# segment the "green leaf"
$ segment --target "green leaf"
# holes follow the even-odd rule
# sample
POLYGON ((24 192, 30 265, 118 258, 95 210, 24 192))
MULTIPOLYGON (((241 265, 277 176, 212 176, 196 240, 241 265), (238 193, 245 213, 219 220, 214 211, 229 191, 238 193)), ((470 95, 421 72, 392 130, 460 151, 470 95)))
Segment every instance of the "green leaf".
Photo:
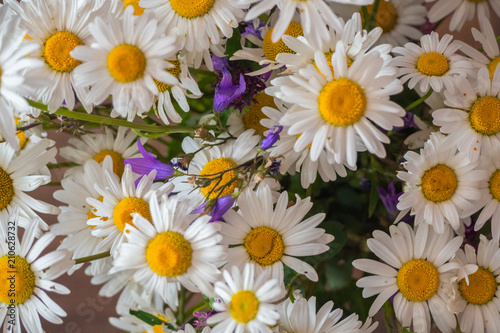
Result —
POLYGON ((371 217, 375 211, 379 198, 377 188, 379 184, 378 178, 376 174, 377 173, 373 173, 371 178, 370 193, 368 212, 368 216, 371 217))
POLYGON ((233 35, 228 41, 226 45, 226 51, 227 59, 229 60, 234 54, 234 53, 242 48, 240 38, 241 40, 241 35, 238 28, 234 28, 233 31, 233 35))
POLYGON ((141 310, 135 310, 129 309, 129 313, 134 316, 151 326, 162 325, 166 325, 169 329, 173 330, 177 329, 171 324, 149 313, 145 312, 141 310))

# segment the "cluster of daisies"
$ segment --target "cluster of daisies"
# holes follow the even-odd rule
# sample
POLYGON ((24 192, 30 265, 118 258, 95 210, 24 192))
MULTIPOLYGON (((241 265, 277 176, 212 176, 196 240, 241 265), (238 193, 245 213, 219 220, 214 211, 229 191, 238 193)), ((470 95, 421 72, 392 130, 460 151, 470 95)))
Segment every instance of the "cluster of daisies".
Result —
POLYGON ((372 319, 382 307, 393 310, 393 327, 417 333, 429 333, 433 325, 443 332, 495 333, 500 328, 500 71, 500 48, 490 21, 490 8, 500 16, 500 1, 439 0, 429 7, 420 0, 86 0, 6 0, 0 7, 0 317, 5 332, 43 332, 42 321, 59 324, 67 314, 46 292, 68 294, 70 289, 52 280, 82 268, 104 297, 119 295, 111 325, 128 332, 336 332, 371 333, 379 324, 372 319), (313 214, 312 185, 348 177, 366 166, 367 155, 372 163, 401 164, 397 175, 403 191, 392 202, 397 213, 387 233, 377 229, 366 243, 373 259, 355 259, 351 266, 369 275, 356 280, 364 298, 375 296, 365 321, 356 312, 342 319, 344 313, 330 301, 322 304, 307 290, 295 288, 300 277, 311 286, 320 279, 317 270, 336 238, 325 231, 325 213, 313 214), (480 49, 433 31, 434 24, 452 14, 449 30, 458 30, 477 13, 481 29, 471 29, 480 49), (51 185, 58 207, 27 194, 43 185, 51 185), (59 151, 44 130, 52 128, 74 134, 59 151), (418 129, 404 138, 405 156, 395 156, 392 139, 409 128, 418 129), (294 174, 307 196, 289 193, 281 181, 294 174), (56 215, 58 222, 49 226, 38 214, 56 215), (47 253, 46 249, 56 237, 62 237, 57 250, 47 253), (67 167, 59 182, 51 174, 60 167, 67 167), (199 303, 186 310, 188 300, 199 303))

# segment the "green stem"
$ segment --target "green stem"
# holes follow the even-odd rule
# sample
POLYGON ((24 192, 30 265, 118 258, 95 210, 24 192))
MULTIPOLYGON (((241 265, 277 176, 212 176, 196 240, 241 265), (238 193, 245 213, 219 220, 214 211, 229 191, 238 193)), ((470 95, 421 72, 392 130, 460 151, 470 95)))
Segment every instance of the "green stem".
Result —
POLYGON ((362 11, 362 17, 365 22, 367 22, 369 18, 369 14, 366 6, 363 6, 361 7, 362 11))
POLYGON ((50 182, 45 185, 47 186, 61 186, 61 182, 50 182))
POLYGON ((79 164, 72 162, 64 162, 66 163, 49 164, 47 165, 48 169, 53 169, 69 167, 78 166, 79 164))
POLYGON ((376 18, 379 6, 381 0, 375 0, 373 4, 373 5, 369 20, 366 24, 365 26, 365 30, 370 31, 374 28, 376 20, 376 18))
POLYGON ((184 325, 185 317, 184 309, 185 303, 186 289, 183 287, 181 287, 181 289, 179 297, 179 303, 177 315, 177 324, 180 326, 184 325))
POLYGON ((206 299, 202 299, 202 300, 192 307, 186 311, 186 314, 190 316, 196 311, 198 311, 208 307, 209 305, 209 304, 206 299))
POLYGON ((110 256, 110 251, 106 251, 108 252, 105 252, 89 256, 75 259, 74 258, 75 264, 79 264, 96 260, 108 257, 110 256))
MULTIPOLYGON (((116 118, 112 118, 81 112, 71 111, 65 108, 60 108, 53 113, 58 115, 78 120, 107 125, 126 127, 146 132, 155 133, 163 133, 167 135, 171 133, 191 133, 198 127, 186 126, 163 126, 143 124, 136 123, 127 121, 127 120, 116 118)), ((33 107, 48 112, 47 106, 42 103, 27 99, 28 103, 33 107)))
POLYGON ((431 88, 429 88, 429 91, 423 96, 419 99, 412 103, 406 107, 405 106, 405 110, 409 111, 411 110, 422 103, 429 97, 430 97, 433 92, 433 89, 431 88))
POLYGON ((392 316, 392 314, 393 310, 390 301, 386 301, 386 302, 383 307, 384 307, 384 321, 387 332, 390 333, 392 332, 392 327, 390 323, 390 319, 392 316))

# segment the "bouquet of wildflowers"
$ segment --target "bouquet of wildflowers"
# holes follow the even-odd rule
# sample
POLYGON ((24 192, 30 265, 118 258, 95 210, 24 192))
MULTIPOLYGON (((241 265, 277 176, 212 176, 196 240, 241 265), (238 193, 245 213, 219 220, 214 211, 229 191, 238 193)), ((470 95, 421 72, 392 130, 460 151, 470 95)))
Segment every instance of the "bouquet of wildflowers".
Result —
MULTIPOLYGON (((119 296, 110 325, 130 333, 155 332, 277 332, 298 333, 445 332, 500 333, 500 99, 499 44, 490 21, 500 17, 500 0, 475 1, 413 0, 4 0, 0 9, 0 318, 4 332, 44 332, 44 327, 65 322, 66 310, 51 298, 51 293, 68 294, 79 285, 62 285, 54 280, 82 269, 103 297, 119 296), (474 46, 433 30, 449 15, 449 31, 458 31, 477 15, 479 26, 470 31, 479 46, 474 46), (31 192, 43 186, 49 189, 53 198, 39 198, 31 192)), ((76 323, 82 333, 86 323, 76 323)))

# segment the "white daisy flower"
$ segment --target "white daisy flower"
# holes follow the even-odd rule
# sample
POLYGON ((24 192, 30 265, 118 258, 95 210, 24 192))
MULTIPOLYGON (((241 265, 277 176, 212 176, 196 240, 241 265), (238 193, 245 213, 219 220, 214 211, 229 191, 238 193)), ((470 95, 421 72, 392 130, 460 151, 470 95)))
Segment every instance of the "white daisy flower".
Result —
MULTIPOLYGON (((67 146, 60 149, 60 155, 64 158, 77 164, 84 165, 87 161, 92 159, 100 163, 103 162, 106 156, 111 156, 113 163, 113 172, 121 177, 124 171, 124 159, 137 158, 142 156, 139 152, 138 148, 136 144, 137 135, 133 132, 124 127, 119 127, 115 137, 110 129, 105 126, 103 134, 94 133, 83 135, 79 138, 71 137, 67 142, 72 146, 67 146)), ((74 171, 81 171, 81 168, 74 168, 74 171)))
POLYGON ((140 115, 151 108, 153 104, 153 95, 158 93, 158 88, 154 83, 153 78, 168 84, 175 84, 177 79, 165 70, 169 64, 163 60, 174 58, 178 50, 176 43, 177 37, 172 35, 164 36, 165 29, 149 13, 138 16, 133 16, 133 7, 124 8, 124 16, 120 19, 108 14, 107 22, 98 16, 88 27, 96 42, 89 46, 78 46, 69 54, 74 58, 82 62, 74 71, 75 84, 81 87, 92 86, 88 96, 88 101, 97 104, 103 102, 109 95, 113 95, 113 103, 114 109, 111 115, 127 117, 131 121, 136 114, 140 115))
MULTIPOLYGON (((475 16, 477 10, 477 17, 480 18, 484 17, 489 20, 490 18, 490 5, 497 17, 500 17, 500 0, 479 1, 457 0, 438 0, 429 10, 428 17, 431 23, 435 23, 443 19, 452 13, 454 13, 450 21, 449 28, 450 31, 460 31, 466 21, 472 20, 475 16)), ((433 2, 437 0, 426 0, 426 2, 433 2)))
POLYGON ((154 193, 149 201, 152 219, 148 220, 137 214, 134 214, 133 224, 126 226, 124 232, 127 242, 120 245, 116 250, 118 255, 114 262, 110 273, 131 269, 135 270, 134 279, 145 288, 148 293, 157 292, 172 309, 176 310, 178 305, 177 288, 179 283, 192 292, 201 292, 207 295, 213 295, 212 284, 217 280, 220 273, 215 263, 225 259, 225 248, 219 244, 223 237, 217 233, 222 225, 215 223, 209 223, 210 217, 206 215, 201 217, 190 213, 188 200, 181 201, 178 197, 168 199, 166 195, 161 197, 160 204, 154 193))
POLYGON ((2 40, 0 50, 0 132, 3 138, 13 146, 16 150, 20 148, 19 140, 16 137, 16 126, 14 112, 19 112, 23 114, 28 113, 30 108, 28 102, 22 97, 32 95, 34 91, 32 85, 36 80, 30 80, 26 74, 26 70, 33 70, 44 65, 40 60, 33 57, 26 57, 31 53, 36 52, 39 47, 38 45, 29 41, 23 41, 26 31, 20 29, 19 24, 20 19, 16 16, 8 14, 10 6, 4 5, 0 5, 0 36, 2 40))
POLYGON ((280 282, 270 276, 265 272, 255 274, 254 264, 247 264, 242 271, 235 266, 231 267, 231 271, 224 270, 223 273, 224 282, 219 280, 215 285, 215 292, 223 302, 213 302, 214 309, 220 312, 206 319, 209 325, 216 324, 212 329, 213 333, 226 332, 259 332, 272 333, 270 327, 276 324, 279 317, 275 303, 285 294, 285 290, 279 284, 280 282))
POLYGON ((156 170, 141 178, 136 187, 131 166, 127 164, 121 180, 115 173, 105 170, 106 180, 105 184, 96 184, 95 188, 99 194, 103 197, 103 201, 90 197, 87 198, 87 203, 94 208, 93 214, 96 216, 88 220, 87 224, 91 226, 96 226, 92 230, 92 236, 103 238, 96 248, 98 252, 103 252, 110 249, 112 257, 117 257, 116 248, 126 239, 123 233, 128 223, 133 227, 132 213, 136 213, 151 221, 152 217, 149 204, 151 198, 154 193, 160 196, 171 192, 173 188, 172 184, 168 183, 163 184, 159 183, 153 184, 154 178, 156 174, 156 170))
POLYGON ((444 298, 445 289, 440 287, 443 283, 443 273, 456 269, 460 265, 447 263, 455 254, 462 244, 463 238, 459 236, 454 237, 451 228, 446 227, 442 234, 437 234, 425 224, 420 225, 414 230, 407 224, 403 222, 390 227, 390 235, 380 231, 373 232, 373 238, 367 240, 367 244, 371 251, 385 263, 380 262, 369 259, 358 259, 353 262, 353 266, 358 269, 375 275, 361 278, 355 285, 363 289, 364 298, 378 294, 369 311, 369 316, 374 316, 388 299, 394 296, 393 304, 396 317, 404 327, 412 327, 411 331, 421 333, 429 333, 431 326, 431 315, 438 328, 443 332, 449 332, 457 326, 455 316, 447 310, 444 298))
POLYGON ((445 86, 449 91, 454 91, 454 89, 452 77, 459 74, 471 74, 472 65, 463 57, 455 54, 460 47, 456 41, 452 42, 453 36, 446 34, 439 41, 439 35, 435 31, 430 34, 420 38, 421 47, 413 43, 408 43, 403 47, 395 47, 391 52, 401 55, 394 58, 392 65, 399 67, 399 73, 398 75, 403 83, 408 82, 408 88, 413 89, 417 84, 421 91, 427 92, 431 88, 437 92, 441 91, 445 86))
POLYGON ((433 111, 432 116, 434 119, 433 123, 437 126, 440 126, 440 131, 448 136, 457 146, 458 150, 466 154, 469 160, 474 161, 478 159, 481 154, 488 154, 492 152, 494 142, 496 143, 500 142, 500 73, 497 74, 490 80, 488 69, 484 67, 479 70, 477 77, 477 81, 472 82, 462 75, 456 77, 454 81, 457 91, 453 92, 447 90, 443 91, 446 98, 445 104, 449 107, 433 111))
POLYGON ((272 81, 276 97, 299 106, 294 112, 289 112, 281 119, 281 125, 289 126, 288 135, 301 135, 293 147, 298 153, 311 144, 310 156, 312 161, 317 161, 323 149, 327 149, 329 161, 340 164, 355 165, 357 160, 356 136, 360 136, 362 144, 369 152, 384 158, 386 153, 382 143, 389 143, 389 139, 379 128, 390 130, 395 126, 402 126, 405 112, 400 106, 389 100, 389 96, 398 93, 402 90, 401 82, 390 75, 380 75, 384 69, 384 61, 378 52, 370 52, 364 55, 359 55, 349 68, 344 44, 339 40, 331 59, 333 72, 323 52, 316 51, 315 60, 318 71, 312 64, 289 77, 277 78, 272 81))
POLYGON ((165 31, 176 30, 180 37, 180 49, 184 49, 187 53, 198 52, 197 57, 188 65, 198 64, 198 68, 202 57, 211 64, 210 58, 205 57, 204 53, 209 50, 212 46, 221 44, 221 37, 230 38, 233 33, 233 29, 238 27, 238 23, 243 19, 243 13, 242 6, 231 0, 203 0, 194 2, 182 0, 140 0, 139 5, 146 9, 145 13, 154 13, 157 18, 166 25, 165 31))
MULTIPOLYGON (((47 149, 54 143, 49 140, 43 140, 31 147, 22 150, 17 156, 13 148, 6 143, 0 143, 0 215, 5 219, 10 215, 14 205, 19 205, 20 209, 20 226, 24 228, 31 224, 33 219, 39 216, 35 212, 46 214, 57 214, 61 211, 55 206, 33 198, 26 193, 34 190, 41 186, 51 182, 51 174, 41 173, 40 170, 46 168, 47 163, 53 160, 57 152, 56 148, 47 149)), ((35 219, 36 224, 43 229, 47 229, 47 224, 40 219, 35 219)))
POLYGON ((46 233, 34 244, 37 227, 36 223, 32 223, 25 231, 21 241, 17 229, 18 221, 16 207, 10 218, 0 217, 0 304, 0 323, 3 323, 3 332, 21 332, 21 323, 28 333, 43 332, 39 316, 52 323, 59 324, 63 322, 61 318, 66 316, 66 312, 47 295, 46 290, 60 294, 69 294, 71 290, 60 284, 52 281, 65 273, 75 263, 71 259, 71 252, 67 250, 57 250, 48 253, 39 258, 40 254, 50 245, 56 236, 46 233), (11 292, 14 285, 15 292, 11 292))
POLYGON ((32 71, 33 75, 43 78, 47 81, 36 90, 37 99, 41 99, 43 103, 47 105, 49 111, 53 112, 63 106, 71 110, 75 107, 76 100, 75 95, 83 104, 89 113, 92 107, 86 103, 87 88, 83 86, 76 86, 76 80, 74 69, 81 63, 69 54, 78 45, 89 45, 94 41, 89 30, 89 24, 98 16, 106 12, 107 8, 103 7, 96 11, 92 10, 93 1, 89 1, 81 6, 75 1, 67 0, 57 0, 23 1, 19 3, 12 0, 5 1, 16 14, 22 18, 22 25, 27 31, 30 38, 41 47, 29 55, 43 61, 44 66, 32 71))
MULTIPOLYGON (((280 10, 280 15, 272 33, 272 42, 276 43, 284 34, 291 21, 294 14, 298 9, 305 36, 316 47, 321 47, 322 43, 329 38, 328 28, 338 30, 342 30, 342 22, 324 0, 308 0, 304 1, 284 0, 239 0, 240 3, 249 4, 260 2, 249 10, 244 20, 251 20, 268 11, 277 6, 280 10)), ((360 5, 367 5, 374 2, 371 0, 331 0, 336 3, 346 3, 360 5)))
POLYGON ((298 195, 296 204, 287 208, 289 200, 287 191, 281 193, 275 208, 273 210, 273 200, 270 188, 265 186, 255 192, 251 190, 243 191, 238 198, 239 211, 229 210, 222 216, 226 222, 220 230, 224 237, 223 242, 229 246, 228 253, 228 266, 235 265, 241 268, 248 262, 256 264, 256 272, 269 271, 272 277, 283 283, 285 265, 302 274, 313 281, 318 281, 318 276, 313 267, 296 257, 316 255, 329 250, 328 244, 335 238, 331 235, 325 233, 324 229, 316 228, 324 219, 325 214, 317 214, 307 219, 303 220, 308 211, 313 207, 309 197, 302 201, 298 195))
POLYGON ((453 261, 467 268, 465 277, 458 276, 450 287, 448 302, 448 308, 453 312, 457 314, 461 332, 480 333, 493 333, 497 332, 500 325, 500 290, 498 281, 500 278, 500 252, 498 240, 488 240, 484 235, 480 235, 480 241, 478 246, 477 253, 472 246, 466 244, 464 250, 459 249, 453 261))
POLYGON ((500 61, 500 51, 496 37, 496 35, 489 20, 485 16, 480 16, 478 21, 482 31, 479 31, 475 28, 470 29, 475 40, 481 43, 485 55, 477 50, 477 49, 466 43, 461 41, 456 41, 460 46, 460 51, 472 59, 469 60, 475 68, 487 67, 489 72, 490 79, 492 80, 497 66, 500 61))
POLYGON ((369 318, 365 324, 358 320, 359 316, 357 314, 353 314, 340 321, 343 311, 338 308, 332 311, 334 305, 332 301, 329 301, 322 306, 316 314, 316 297, 310 297, 308 301, 300 295, 294 295, 295 299, 293 303, 288 297, 282 304, 280 310, 280 317, 279 332, 288 333, 315 333, 319 332, 340 333, 350 332, 363 333, 371 333, 377 328, 378 322, 371 324, 371 318, 369 318), (302 318, 299 320, 296 318, 302 318))
MULTIPOLYGON (((105 174, 106 170, 112 171, 113 167, 113 161, 108 155, 100 166, 98 162, 91 160, 87 161, 83 167, 83 172, 76 172, 70 177, 65 177, 61 182, 62 190, 58 190, 53 193, 54 198, 68 205, 60 207, 62 212, 58 215, 58 223, 51 226, 51 233, 57 236, 63 235, 67 236, 62 241, 59 248, 65 248, 73 252, 73 258, 80 258, 98 254, 97 247, 101 239, 91 235, 92 228, 87 224, 87 220, 98 217, 94 214, 94 208, 86 202, 87 197, 103 201, 103 198, 93 185, 98 184, 102 185, 106 184, 106 178, 105 174)), ((104 271, 105 267, 104 260, 91 261, 92 276, 104 271)), ((70 275, 75 271, 82 267, 82 263, 71 268, 68 273, 70 275)))
POLYGON ((397 207, 401 212, 396 220, 398 220, 409 212, 414 215, 416 224, 431 224, 437 233, 442 233, 445 229, 445 224, 450 224, 456 230, 460 227, 459 218, 463 216, 463 211, 468 211, 473 209, 475 201, 480 198, 479 182, 486 178, 486 171, 478 169, 479 161, 470 162, 464 153, 457 152, 454 142, 440 133, 435 132, 425 144, 424 148, 420 150, 420 154, 410 151, 403 155, 407 162, 401 163, 407 171, 399 171, 397 177, 405 182, 404 192, 399 198, 397 207))

